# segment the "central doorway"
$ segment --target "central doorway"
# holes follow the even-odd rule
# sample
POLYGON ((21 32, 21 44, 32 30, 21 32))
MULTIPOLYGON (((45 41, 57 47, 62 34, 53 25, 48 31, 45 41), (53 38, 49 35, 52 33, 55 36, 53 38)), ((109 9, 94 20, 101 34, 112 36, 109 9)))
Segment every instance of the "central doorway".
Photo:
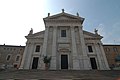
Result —
POLYGON ((68 69, 68 55, 61 55, 61 69, 68 69))
POLYGON ((38 57, 34 57, 33 60, 32 65, 32 69, 37 69, 38 65, 38 62, 39 58, 38 57))
POLYGON ((90 58, 91 65, 92 69, 97 69, 97 64, 95 58, 90 58))

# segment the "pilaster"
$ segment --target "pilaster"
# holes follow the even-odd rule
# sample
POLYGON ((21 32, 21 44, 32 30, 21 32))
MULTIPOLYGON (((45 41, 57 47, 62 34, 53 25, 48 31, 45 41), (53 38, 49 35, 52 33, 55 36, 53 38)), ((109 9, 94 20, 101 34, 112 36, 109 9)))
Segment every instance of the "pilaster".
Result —
POLYGON ((103 70, 103 65, 102 58, 101 54, 100 49, 97 43, 94 44, 95 50, 95 52, 97 55, 98 64, 99 70, 103 70))
POLYGON ((100 51, 101 49, 101 54, 103 58, 104 62, 104 70, 110 70, 106 56, 103 48, 102 43, 99 43, 100 51))
POLYGON ((56 55, 57 51, 56 53, 56 47, 57 35, 57 27, 55 25, 53 28, 53 36, 52 49, 52 57, 50 65, 50 69, 55 70, 56 70, 56 63, 57 65, 56 60, 56 55))
POLYGON ((82 27, 83 26, 78 26, 79 30, 80 39, 81 49, 83 51, 81 51, 83 55, 82 56, 83 60, 82 58, 83 62, 83 66, 84 70, 89 70, 91 68, 89 67, 90 65, 89 59, 87 54, 86 49, 84 38, 82 27))
POLYGON ((26 48, 25 46, 25 50, 23 56, 23 57, 20 68, 18 69, 30 69, 31 60, 33 52, 34 44, 30 43, 27 43, 26 48))
POLYGON ((30 45, 29 53, 27 53, 28 55, 26 57, 27 61, 26 59, 26 64, 24 64, 26 69, 30 69, 31 67, 32 57, 34 56, 32 56, 34 49, 34 44, 32 42, 30 45))
POLYGON ((77 52, 76 43, 75 39, 75 35, 74 26, 69 27, 71 28, 71 32, 72 44, 72 49, 73 61, 73 69, 75 70, 79 70, 80 69, 79 60, 77 52))
POLYGON ((22 60, 20 66, 19 70, 20 69, 24 69, 24 65, 26 60, 25 60, 27 55, 27 51, 29 46, 30 45, 26 43, 26 45, 23 55, 22 60))
POLYGON ((43 55, 46 55, 47 46, 48 40, 48 35, 49 27, 50 26, 46 27, 44 37, 43 47, 42 52, 43 55))
POLYGON ((47 54, 46 51, 47 53, 47 49, 48 39, 49 27, 50 26, 46 26, 44 36, 44 40, 42 50, 42 55, 41 53, 42 56, 40 58, 40 67, 38 67, 42 70, 46 69, 45 68, 45 65, 43 61, 44 56, 48 55, 47 54))

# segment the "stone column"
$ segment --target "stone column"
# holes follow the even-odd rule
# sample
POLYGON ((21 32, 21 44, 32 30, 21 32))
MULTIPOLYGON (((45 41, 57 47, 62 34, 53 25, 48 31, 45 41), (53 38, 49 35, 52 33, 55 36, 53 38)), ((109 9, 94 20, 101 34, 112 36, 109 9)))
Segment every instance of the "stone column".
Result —
POLYGON ((83 51, 81 51, 83 55, 82 54, 83 62, 83 66, 84 70, 89 70, 90 68, 90 63, 87 53, 85 44, 84 37, 83 33, 82 26, 78 26, 79 30, 80 39, 81 49, 83 51))
POLYGON ((47 55, 46 51, 47 52, 48 37, 49 30, 49 26, 46 26, 45 32, 44 35, 44 40, 42 49, 42 53, 40 57, 40 67, 39 68, 43 70, 45 69, 45 65, 43 61, 43 57, 47 55))
POLYGON ((100 46, 101 53, 104 63, 104 70, 110 70, 106 56, 103 48, 102 43, 99 43, 99 48, 100 46))
POLYGON ((73 61, 73 69, 75 70, 79 70, 80 69, 79 60, 76 47, 75 35, 74 26, 69 27, 71 28, 71 32, 72 44, 72 49, 73 61))
POLYGON ((57 51, 56 49, 57 45, 56 47, 57 37, 57 26, 54 26, 53 29, 53 36, 52 49, 52 57, 50 65, 51 63, 50 68, 50 69, 55 70, 56 70, 56 63, 57 65, 56 60, 56 52, 57 54, 56 50, 57 51))

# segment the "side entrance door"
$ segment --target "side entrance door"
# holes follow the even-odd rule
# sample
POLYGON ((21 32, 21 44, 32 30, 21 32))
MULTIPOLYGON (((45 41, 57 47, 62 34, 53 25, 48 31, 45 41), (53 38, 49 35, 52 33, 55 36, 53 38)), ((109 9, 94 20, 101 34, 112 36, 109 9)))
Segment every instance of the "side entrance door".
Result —
POLYGON ((68 55, 61 55, 61 69, 68 69, 68 55))
POLYGON ((92 69, 97 69, 97 66, 95 58, 90 58, 91 65, 92 69))
POLYGON ((32 69, 37 69, 38 65, 38 62, 39 58, 38 57, 34 57, 33 60, 32 65, 32 69))

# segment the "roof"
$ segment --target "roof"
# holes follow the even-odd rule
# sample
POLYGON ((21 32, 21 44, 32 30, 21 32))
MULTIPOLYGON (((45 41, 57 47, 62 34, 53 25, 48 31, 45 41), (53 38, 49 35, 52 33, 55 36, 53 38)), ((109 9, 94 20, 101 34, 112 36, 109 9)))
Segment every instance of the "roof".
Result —
POLYGON ((20 45, 21 46, 14 45, 0 45, 0 47, 23 47, 24 48, 26 46, 22 46, 20 45))
POLYGON ((120 46, 120 44, 103 44, 103 46, 120 46))

